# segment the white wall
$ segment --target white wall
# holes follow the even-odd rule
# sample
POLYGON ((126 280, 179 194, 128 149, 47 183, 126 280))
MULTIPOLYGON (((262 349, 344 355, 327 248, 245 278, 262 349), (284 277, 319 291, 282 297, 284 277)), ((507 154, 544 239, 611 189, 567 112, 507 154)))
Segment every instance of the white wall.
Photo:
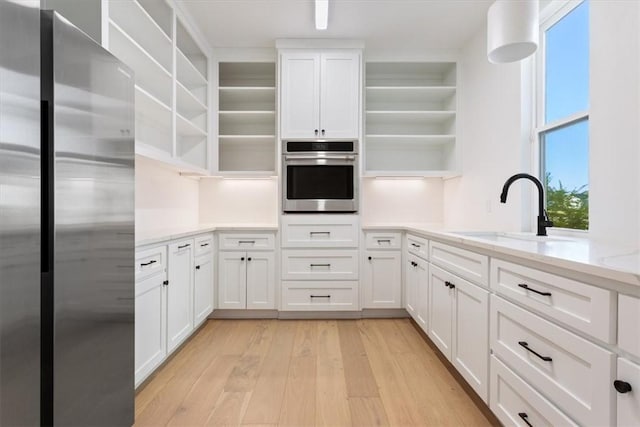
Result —
POLYGON ((208 223, 225 224, 239 224, 248 223, 273 225, 278 223, 278 179, 233 179, 207 178, 200 181, 200 222, 204 224, 208 223))
POLYGON ((590 6, 591 23, 590 94, 591 98, 590 115, 590 233, 596 239, 637 247, 640 243, 640 71, 640 1, 591 1, 590 6))
POLYGON ((365 224, 442 223, 443 219, 442 203, 443 199, 443 182, 439 179, 374 179, 368 178, 362 180, 361 197, 361 222, 365 224))
POLYGON ((181 227, 189 227, 198 225, 199 197, 199 185, 196 179, 181 177, 178 172, 168 169, 160 163, 136 155, 136 171, 135 175, 136 185, 136 207, 135 212, 136 232, 141 233, 161 229, 181 227))
POLYGON ((41 0, 41 9, 53 9, 59 13, 83 31, 98 43, 101 43, 102 36, 102 5, 101 0, 41 0))
POLYGON ((528 213, 528 204, 531 182, 517 182, 511 187, 507 204, 499 204, 499 197, 503 184, 508 177, 519 172, 527 172, 530 168, 527 132, 528 120, 523 118, 530 113, 521 108, 521 100, 526 91, 521 87, 521 63, 496 65, 489 63, 486 56, 486 25, 472 38, 461 53, 461 73, 459 85, 457 127, 458 141, 462 146, 463 176, 444 181, 444 222, 446 227, 452 229, 479 229, 514 230, 529 229, 529 221, 522 216, 528 213), (523 211, 525 203, 527 212, 523 211))

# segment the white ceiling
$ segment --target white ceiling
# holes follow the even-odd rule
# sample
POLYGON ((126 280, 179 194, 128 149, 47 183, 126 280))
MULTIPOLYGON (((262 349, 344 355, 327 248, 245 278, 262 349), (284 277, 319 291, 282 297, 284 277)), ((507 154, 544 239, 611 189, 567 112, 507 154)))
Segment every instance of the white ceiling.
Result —
POLYGON ((348 38, 364 40, 368 48, 421 50, 426 49, 459 49, 486 21, 486 13, 493 0, 329 0, 329 29, 324 31, 314 30, 314 4, 312 0, 177 0, 192 16, 213 47, 273 47, 276 38, 348 38))

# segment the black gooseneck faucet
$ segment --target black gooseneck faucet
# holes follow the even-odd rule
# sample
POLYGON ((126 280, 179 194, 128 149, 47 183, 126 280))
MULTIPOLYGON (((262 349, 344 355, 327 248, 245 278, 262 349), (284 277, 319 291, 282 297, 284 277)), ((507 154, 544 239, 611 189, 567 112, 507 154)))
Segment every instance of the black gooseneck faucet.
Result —
POLYGON ((538 190, 538 206, 537 229, 537 236, 547 236, 546 228, 554 226, 553 225, 552 221, 550 221, 544 208, 544 192, 542 184, 539 179, 529 174, 523 173, 512 175, 505 183, 500 196, 500 203, 506 203, 508 191, 512 183, 520 179, 528 179, 534 183, 538 190))

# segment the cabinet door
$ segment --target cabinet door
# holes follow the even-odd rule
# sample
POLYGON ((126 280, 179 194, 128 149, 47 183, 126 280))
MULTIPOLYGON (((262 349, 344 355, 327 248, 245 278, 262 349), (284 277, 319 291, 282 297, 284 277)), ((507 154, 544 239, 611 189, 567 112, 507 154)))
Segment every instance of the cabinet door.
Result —
MULTIPOLYGON (((617 365, 617 380, 628 383, 631 387, 631 391, 621 393, 616 391, 617 397, 617 426, 640 426, 640 366, 625 359, 619 357, 617 365)), ((624 383, 618 386, 623 390, 624 383)))
POLYGON ((365 251, 364 287, 363 291, 364 303, 363 308, 401 308, 401 253, 398 251, 365 251))
POLYGON ((281 58, 282 69, 281 74, 281 135, 282 139, 297 138, 313 138, 319 136, 320 96, 320 57, 318 53, 298 52, 294 53, 282 53, 281 58))
POLYGON ((417 299, 417 286, 418 276, 415 264, 418 259, 412 256, 408 256, 405 266, 404 300, 404 306, 408 313, 414 318, 416 310, 415 304, 417 299))
POLYGON ((208 254, 196 258, 194 272, 195 276, 194 285, 194 325, 197 325, 204 321, 213 310, 214 301, 214 286, 213 279, 214 275, 213 258, 213 254, 208 254))
POLYGON ((273 252, 247 252, 246 287, 246 295, 247 299, 246 304, 247 309, 275 309, 275 257, 273 252))
POLYGON ((166 275, 162 272, 138 282, 135 286, 135 384, 136 388, 166 357, 166 295, 164 283, 166 275))
POLYGON ((452 355, 452 297, 454 290, 448 286, 451 275, 443 270, 431 264, 429 275, 429 293, 428 297, 429 305, 429 314, 428 335, 444 355, 450 360, 452 355))
POLYGON ((429 263, 423 260, 417 259, 416 274, 416 283, 415 290, 416 294, 415 309, 415 320, 425 333, 428 333, 428 299, 429 277, 429 263))
POLYGON ((170 353, 190 334, 193 328, 193 240, 179 242, 169 245, 168 270, 168 277, 169 283, 167 289, 167 317, 168 351, 170 353))
POLYGON ((218 301, 218 308, 225 309, 246 309, 246 252, 219 252, 219 259, 218 301))
POLYGON ((488 303, 489 293, 481 288, 455 276, 450 281, 454 286, 455 295, 453 301, 453 331, 452 362, 459 372, 484 401, 488 404, 488 369, 489 353, 488 344, 489 312, 488 303))
POLYGON ((360 54, 356 52, 334 52, 321 54, 321 74, 320 120, 321 136, 329 138, 358 138, 359 133, 360 107, 360 54))

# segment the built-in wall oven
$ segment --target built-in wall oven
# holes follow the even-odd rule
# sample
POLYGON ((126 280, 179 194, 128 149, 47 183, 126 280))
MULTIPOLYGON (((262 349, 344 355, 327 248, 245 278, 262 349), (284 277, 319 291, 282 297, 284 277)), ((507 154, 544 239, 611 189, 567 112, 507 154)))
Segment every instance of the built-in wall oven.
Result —
POLYGON ((358 212, 358 184, 359 180, 358 165, 358 142, 351 140, 323 140, 318 141, 290 140, 283 142, 283 212, 358 212))

